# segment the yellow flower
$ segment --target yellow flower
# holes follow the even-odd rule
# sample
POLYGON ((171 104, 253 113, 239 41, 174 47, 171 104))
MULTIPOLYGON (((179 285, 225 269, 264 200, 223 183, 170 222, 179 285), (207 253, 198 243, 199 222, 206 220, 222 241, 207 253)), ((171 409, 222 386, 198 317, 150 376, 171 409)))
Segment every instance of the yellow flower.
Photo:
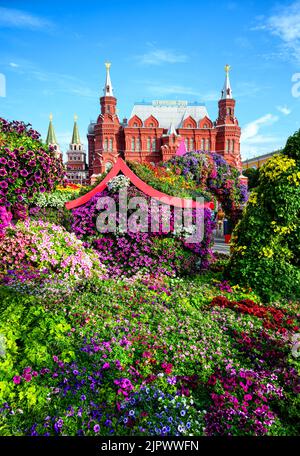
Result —
POLYGON ((281 175, 285 173, 292 168, 296 168, 296 161, 282 154, 276 154, 263 165, 261 169, 261 175, 268 179, 272 181, 276 181, 279 177, 281 175))

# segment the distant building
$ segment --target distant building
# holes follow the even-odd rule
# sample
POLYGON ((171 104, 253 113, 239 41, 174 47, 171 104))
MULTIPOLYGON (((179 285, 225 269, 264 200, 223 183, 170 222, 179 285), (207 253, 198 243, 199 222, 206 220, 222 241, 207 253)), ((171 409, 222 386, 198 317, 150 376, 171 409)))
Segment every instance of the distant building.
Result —
POLYGON ((68 152, 67 153, 67 161, 65 164, 67 173, 66 173, 68 181, 73 183, 80 184, 88 184, 88 167, 86 161, 86 153, 80 139, 77 123, 77 117, 75 114, 74 119, 74 124, 72 137, 68 152))
POLYGON ((50 114, 49 119, 49 123, 46 141, 46 144, 53 147, 54 151, 56 157, 61 159, 62 161, 62 153, 60 149, 60 147, 57 141, 54 129, 53 122, 53 116, 54 115, 50 114))
POLYGON ((270 159, 274 154, 278 153, 278 151, 274 151, 274 152, 269 153, 255 157, 245 160, 242 162, 243 170, 250 168, 258 169, 259 168, 264 164, 266 163, 266 161, 270 159))
POLYGON ((205 104, 173 100, 168 101, 160 100, 155 100, 149 103, 143 102, 134 105, 129 121, 125 118, 121 124, 116 113, 117 100, 114 95, 110 74, 110 63, 106 63, 106 78, 102 96, 100 99, 101 111, 96 122, 92 122, 88 128, 89 177, 93 180, 100 174, 111 168, 119 156, 128 160, 137 161, 141 163, 155 163, 168 160, 174 156, 181 141, 184 139, 187 151, 204 150, 216 152, 223 156, 227 162, 241 170, 242 166, 240 152, 240 137, 241 131, 235 113, 235 101, 232 97, 232 92, 229 77, 229 64, 225 68, 226 74, 224 86, 218 104, 219 110, 217 120, 213 122, 209 117, 205 104))

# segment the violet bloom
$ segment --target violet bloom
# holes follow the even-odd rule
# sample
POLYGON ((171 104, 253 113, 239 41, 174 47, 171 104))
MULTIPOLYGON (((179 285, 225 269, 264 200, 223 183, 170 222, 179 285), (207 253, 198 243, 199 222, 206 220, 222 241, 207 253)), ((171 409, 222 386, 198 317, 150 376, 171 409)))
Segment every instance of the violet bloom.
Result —
POLYGON ((20 175, 23 177, 27 177, 29 173, 28 172, 26 169, 22 169, 21 171, 20 169, 20 175))
POLYGON ((0 168, 0 176, 6 176, 7 175, 7 171, 3 168, 0 168))
POLYGON ((13 382, 16 384, 20 384, 21 382, 21 377, 19 376, 14 376, 13 378, 13 382))
POLYGON ((4 164, 3 165, 7 164, 7 159, 5 157, 1 157, 0 160, 0 164, 4 164))
POLYGON ((93 427, 95 428, 93 428, 95 433, 98 433, 100 431, 100 427, 98 424, 93 427))
POLYGON ((8 167, 11 168, 15 168, 15 162, 13 160, 9 160, 8 163, 8 167))
POLYGON ((8 183, 6 181, 2 181, 0 182, 0 186, 3 190, 4 189, 8 188, 8 183))
POLYGON ((26 184, 29 188, 30 187, 34 185, 34 181, 32 179, 28 179, 27 181, 26 179, 26 184))

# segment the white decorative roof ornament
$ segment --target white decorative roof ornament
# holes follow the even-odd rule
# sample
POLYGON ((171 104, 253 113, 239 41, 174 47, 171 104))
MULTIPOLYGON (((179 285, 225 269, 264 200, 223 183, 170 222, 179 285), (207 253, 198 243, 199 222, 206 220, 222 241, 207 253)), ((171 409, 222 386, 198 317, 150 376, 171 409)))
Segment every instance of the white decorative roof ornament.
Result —
POLYGON ((178 136, 173 122, 171 122, 168 132, 168 134, 169 136, 173 134, 173 135, 178 136))
POLYGON ((103 90, 104 94, 104 96, 114 96, 113 93, 113 89, 110 76, 110 69, 111 63, 107 62, 105 63, 106 71, 106 78, 105 85, 103 90))
POLYGON ((222 92, 221 99, 232 99, 232 91, 230 83, 229 74, 230 69, 231 69, 230 65, 226 64, 225 67, 225 73, 226 73, 224 85, 222 92))
POLYGON ((203 103, 193 102, 195 103, 188 103, 187 101, 169 100, 155 100, 152 102, 143 102, 135 103, 132 110, 130 118, 136 115, 136 116, 140 118, 143 122, 151 116, 155 117, 159 123, 159 127, 169 130, 170 124, 173 123, 175 129, 181 128, 182 120, 190 116, 197 122, 205 117, 209 117, 206 107, 203 103))

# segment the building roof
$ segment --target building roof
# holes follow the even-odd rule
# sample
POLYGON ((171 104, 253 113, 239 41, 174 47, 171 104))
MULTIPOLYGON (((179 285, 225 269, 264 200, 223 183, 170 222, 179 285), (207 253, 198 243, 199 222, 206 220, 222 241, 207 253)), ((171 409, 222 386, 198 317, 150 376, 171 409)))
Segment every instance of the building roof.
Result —
POLYGON ((232 99, 232 90, 231 88, 229 76, 230 66, 227 64, 225 67, 225 74, 226 72, 225 80, 223 88, 221 95, 221 99, 232 99))
POLYGON ((113 89, 110 76, 110 69, 111 63, 107 62, 105 63, 106 71, 106 78, 105 85, 103 90, 104 96, 114 96, 113 93, 113 89))
POLYGON ((155 100, 151 102, 139 102, 135 103, 131 114, 131 118, 136 115, 144 122, 148 118, 152 115, 152 116, 156 118, 161 128, 169 129, 171 124, 177 129, 182 127, 182 123, 186 118, 190 116, 197 122, 206 116, 209 117, 206 107, 203 103, 188 103, 187 101, 171 100, 167 101, 163 100, 155 100))
POLYGON ((132 184, 148 196, 152 197, 164 204, 167 204, 171 206, 185 208, 207 208, 214 209, 214 202, 207 202, 201 203, 193 200, 167 195, 155 189, 143 181, 132 171, 121 157, 119 157, 113 167, 104 179, 93 189, 84 195, 72 201, 67 202, 65 205, 68 210, 81 206, 91 200, 92 197, 98 193, 101 193, 106 187, 110 180, 118 175, 120 171, 127 177, 129 178, 132 184))
POLYGON ((272 157, 274 155, 277 153, 281 152, 279 151, 276 151, 268 153, 258 156, 257 156, 243 160, 243 162, 241 163, 245 164, 255 162, 272 157))
POLYGON ((72 138, 71 144, 81 144, 79 133, 79 132, 77 124, 77 117, 75 114, 74 118, 74 122, 72 138))
POLYGON ((50 114, 49 119, 50 119, 49 121, 48 134, 47 132, 46 144, 51 145, 56 145, 58 144, 57 141, 54 129, 52 122, 53 117, 52 114, 50 114))

